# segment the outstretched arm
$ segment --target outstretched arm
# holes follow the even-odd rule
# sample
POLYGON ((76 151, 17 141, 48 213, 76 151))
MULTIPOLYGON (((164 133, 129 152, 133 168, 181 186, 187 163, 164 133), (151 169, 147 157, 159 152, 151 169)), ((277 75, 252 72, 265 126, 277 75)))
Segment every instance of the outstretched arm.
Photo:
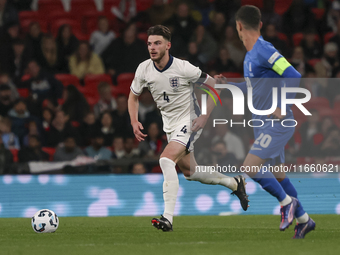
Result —
POLYGON ((133 126, 133 131, 138 141, 144 141, 144 139, 147 135, 142 133, 142 132, 140 131, 144 129, 142 124, 138 121, 138 111, 139 105, 138 96, 136 95, 131 91, 130 92, 128 100, 128 109, 130 117, 132 128, 133 126))

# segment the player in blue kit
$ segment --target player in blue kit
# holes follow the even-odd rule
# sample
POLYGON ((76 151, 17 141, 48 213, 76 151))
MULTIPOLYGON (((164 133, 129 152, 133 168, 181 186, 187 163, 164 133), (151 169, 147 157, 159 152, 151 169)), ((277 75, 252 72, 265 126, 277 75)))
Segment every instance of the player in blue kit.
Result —
MULTIPOLYGON (((284 155, 284 148, 288 141, 292 137, 295 127, 285 127, 281 125, 281 121, 264 121, 272 118, 277 120, 290 119, 294 119, 293 113, 287 104, 287 115, 281 116, 281 97, 280 95, 281 87, 299 87, 300 80, 301 76, 279 52, 274 48, 272 44, 263 40, 260 31, 262 26, 260 10, 256 7, 247 5, 240 8, 236 14, 236 25, 239 36, 247 50, 247 52, 244 62, 244 76, 246 81, 242 83, 229 83, 237 86, 245 93, 247 93, 247 87, 251 87, 253 91, 252 97, 254 108, 258 110, 267 110, 271 108, 273 100, 272 90, 273 86, 278 88, 278 103, 276 109, 270 116, 253 114, 252 119, 262 119, 265 124, 261 127, 254 127, 255 141, 246 158, 243 165, 246 167, 258 166, 258 169, 265 164, 269 164, 272 166, 284 164, 285 160, 284 155)), ((247 173, 252 179, 260 184, 268 193, 277 198, 281 206, 281 219, 280 230, 283 231, 293 223, 295 217, 297 221, 294 238, 304 238, 307 233, 315 229, 315 223, 304 210, 301 204, 297 198, 297 191, 283 171, 274 174, 270 172, 258 171, 247 173)), ((295 93, 288 93, 286 98, 295 98, 295 93)))

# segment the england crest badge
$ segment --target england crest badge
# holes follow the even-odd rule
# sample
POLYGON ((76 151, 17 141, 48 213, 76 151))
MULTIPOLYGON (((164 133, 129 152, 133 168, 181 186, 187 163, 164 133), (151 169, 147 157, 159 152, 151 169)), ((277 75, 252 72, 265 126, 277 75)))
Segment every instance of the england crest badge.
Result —
POLYGON ((177 77, 173 77, 175 78, 169 78, 169 80, 171 88, 173 88, 174 91, 177 91, 179 86, 179 78, 177 77))

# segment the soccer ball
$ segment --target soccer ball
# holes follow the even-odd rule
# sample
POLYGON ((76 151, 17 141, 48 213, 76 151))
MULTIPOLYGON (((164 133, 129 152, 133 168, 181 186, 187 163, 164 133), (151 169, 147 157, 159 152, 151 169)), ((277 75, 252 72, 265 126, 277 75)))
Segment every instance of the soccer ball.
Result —
POLYGON ((47 209, 44 209, 40 210, 33 216, 31 220, 31 224, 33 229, 36 233, 51 233, 56 231, 59 225, 59 220, 57 216, 52 210, 47 209))

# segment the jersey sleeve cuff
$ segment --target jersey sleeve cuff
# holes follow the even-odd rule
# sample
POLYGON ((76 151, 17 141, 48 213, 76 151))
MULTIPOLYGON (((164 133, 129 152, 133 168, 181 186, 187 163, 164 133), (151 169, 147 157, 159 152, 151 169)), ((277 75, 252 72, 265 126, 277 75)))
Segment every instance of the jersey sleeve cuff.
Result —
POLYGON ((141 93, 137 93, 131 86, 130 89, 133 93, 134 94, 137 96, 140 96, 141 93))

